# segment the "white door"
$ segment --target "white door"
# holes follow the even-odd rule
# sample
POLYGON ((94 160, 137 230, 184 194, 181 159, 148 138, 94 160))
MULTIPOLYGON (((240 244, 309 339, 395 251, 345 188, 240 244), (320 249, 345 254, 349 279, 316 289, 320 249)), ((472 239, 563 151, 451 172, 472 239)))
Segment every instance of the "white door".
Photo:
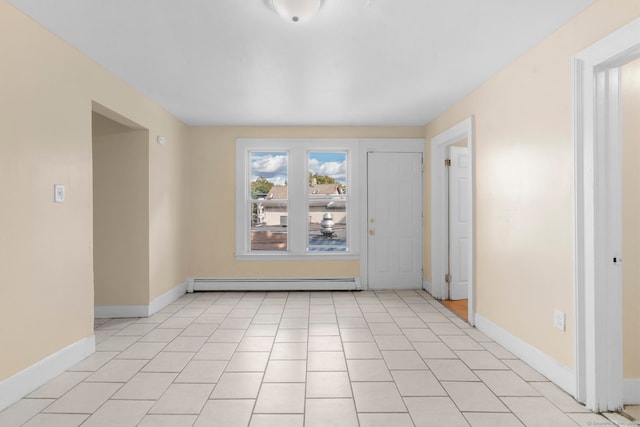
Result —
POLYGON ((422 161, 422 153, 368 153, 368 271, 368 284, 370 289, 422 289, 422 190, 423 184, 422 161))
POLYGON ((449 169, 449 239, 450 293, 449 298, 452 300, 467 299, 471 272, 471 237, 470 174, 470 158, 468 148, 452 146, 450 150, 451 163, 449 169))

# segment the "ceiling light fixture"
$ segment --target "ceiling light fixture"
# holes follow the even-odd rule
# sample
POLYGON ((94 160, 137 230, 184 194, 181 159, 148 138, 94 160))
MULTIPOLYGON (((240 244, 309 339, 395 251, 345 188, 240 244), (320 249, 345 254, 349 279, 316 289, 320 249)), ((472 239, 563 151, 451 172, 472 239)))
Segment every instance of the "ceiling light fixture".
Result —
POLYGON ((272 0, 272 4, 274 9, 281 17, 290 22, 299 23, 307 20, 313 17, 319 10, 323 0, 272 0))

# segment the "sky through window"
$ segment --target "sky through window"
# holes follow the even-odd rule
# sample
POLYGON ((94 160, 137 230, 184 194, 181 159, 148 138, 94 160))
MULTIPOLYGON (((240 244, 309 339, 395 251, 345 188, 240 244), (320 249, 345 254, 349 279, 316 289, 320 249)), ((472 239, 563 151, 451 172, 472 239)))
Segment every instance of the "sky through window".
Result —
MULTIPOLYGON (((276 185, 285 185, 287 180, 288 163, 288 157, 286 152, 253 152, 250 159, 251 165, 251 180, 254 181, 260 176, 276 185)), ((330 176, 342 184, 346 184, 346 153, 342 152, 332 152, 330 153, 314 152, 309 154, 308 163, 309 171, 314 174, 330 176)))

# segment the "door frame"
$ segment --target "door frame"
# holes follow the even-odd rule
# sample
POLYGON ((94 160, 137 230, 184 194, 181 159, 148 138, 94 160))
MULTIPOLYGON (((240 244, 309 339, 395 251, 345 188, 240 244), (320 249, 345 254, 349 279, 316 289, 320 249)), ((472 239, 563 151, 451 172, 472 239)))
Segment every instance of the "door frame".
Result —
POLYGON ((575 348, 576 399, 585 403, 588 409, 595 411, 613 411, 623 408, 624 382, 622 370, 622 304, 621 265, 613 263, 613 257, 620 257, 622 225, 621 214, 622 209, 621 168, 621 149, 620 66, 640 56, 640 17, 575 55, 573 60, 574 110, 574 149, 575 199, 574 203, 575 229, 574 256, 575 260, 574 291, 576 319, 575 348))
MULTIPOLYGON (((401 153, 421 153, 424 161, 425 144, 425 140, 421 138, 373 138, 367 139, 359 139, 359 173, 360 190, 364 197, 360 197, 360 222, 359 226, 360 242, 360 281, 363 289, 369 290, 368 277, 368 204, 368 167, 367 158, 369 152, 378 153, 390 152, 401 153)), ((425 198, 423 193, 423 204, 422 215, 424 219, 424 204, 425 198)), ((424 188, 424 171, 423 173, 423 190, 424 188)), ((423 242, 422 240, 424 258, 424 239, 423 242)), ((424 287, 424 276, 423 278, 423 289, 424 287)))
POLYGON ((475 195, 475 164, 474 141, 474 116, 470 116, 431 139, 431 274, 431 282, 429 291, 436 299, 443 299, 447 297, 447 284, 444 279, 447 268, 448 234, 446 231, 448 226, 448 196, 447 171, 444 166, 444 162, 448 154, 448 147, 466 138, 470 159, 470 183, 469 202, 471 219, 471 237, 469 258, 471 272, 468 288, 468 321, 471 325, 475 325, 475 209, 474 205, 475 195))

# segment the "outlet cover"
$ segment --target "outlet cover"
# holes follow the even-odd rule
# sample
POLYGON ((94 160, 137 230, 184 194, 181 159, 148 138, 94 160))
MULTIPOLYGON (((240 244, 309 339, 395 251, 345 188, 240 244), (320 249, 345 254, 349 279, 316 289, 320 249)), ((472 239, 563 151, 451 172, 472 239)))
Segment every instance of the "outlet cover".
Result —
POLYGON ((563 312, 555 308, 554 313, 554 327, 564 332, 566 329, 566 314, 563 312))
POLYGON ((54 202, 57 203, 64 203, 65 199, 65 189, 64 185, 63 185, 58 184, 54 185, 54 202))

